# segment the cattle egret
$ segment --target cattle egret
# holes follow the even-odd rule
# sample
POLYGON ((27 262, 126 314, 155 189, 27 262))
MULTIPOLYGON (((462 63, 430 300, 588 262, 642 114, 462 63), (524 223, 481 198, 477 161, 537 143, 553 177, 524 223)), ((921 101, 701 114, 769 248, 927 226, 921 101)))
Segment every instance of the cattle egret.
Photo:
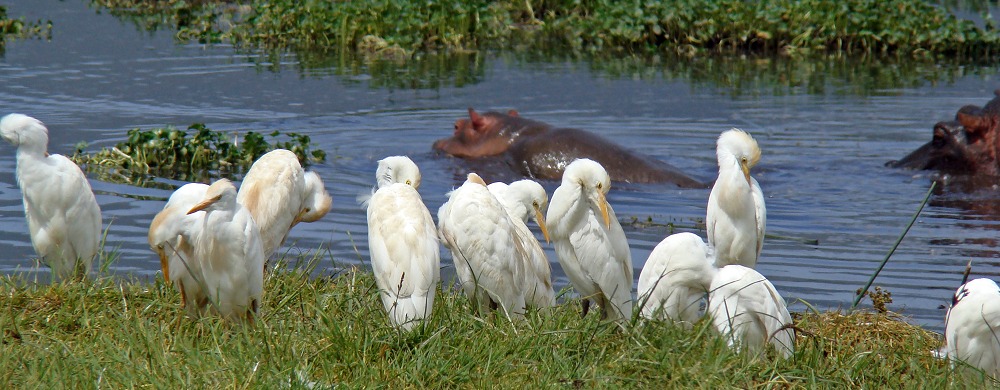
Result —
POLYGON ((284 149, 275 149, 263 155, 255 161, 241 183, 237 198, 238 202, 249 210, 260 230, 265 258, 270 257, 284 242, 291 228, 300 222, 313 222, 325 215, 331 207, 332 199, 327 192, 317 174, 304 171, 294 153, 284 149))
POLYGON ((641 315, 646 319, 670 320, 679 322, 689 327, 700 318, 700 302, 705 296, 716 272, 714 265, 714 254, 701 238, 692 233, 685 232, 671 235, 662 240, 652 251, 640 273, 638 284, 638 303, 641 307, 641 315))
POLYGON ((440 207, 438 214, 440 236, 445 244, 451 251, 457 275, 463 289, 481 314, 492 308, 502 308, 506 317, 511 318, 522 316, 525 309, 525 264, 529 256, 517 235, 511 218, 505 208, 487 188, 485 183, 476 173, 470 173, 462 186, 449 193, 449 200, 440 207))
POLYGON ((978 278, 963 284, 954 294, 952 305, 946 316, 945 338, 947 354, 950 358, 963 361, 974 367, 981 369, 995 378, 1000 378, 1000 288, 992 279, 978 278))
POLYGON ((194 240, 204 222, 205 212, 199 211, 188 215, 188 211, 204 199, 209 185, 198 183, 189 183, 179 188, 171 195, 163 209, 156 215, 150 225, 148 239, 151 249, 158 254, 164 278, 168 283, 173 283, 182 296, 182 305, 193 315, 200 315, 208 307, 207 296, 202 287, 202 260, 196 257, 194 247, 194 240))
POLYGON ((437 284, 440 279, 438 238, 436 228, 429 212, 417 191, 421 182, 420 169, 406 156, 392 156, 379 161, 376 173, 377 189, 366 202, 370 258, 380 296, 392 324, 405 330, 410 330, 418 322, 430 317, 437 284))
POLYGON ((187 211, 188 216, 203 210, 205 215, 198 224, 185 234, 193 237, 193 261, 200 260, 201 284, 204 293, 204 297, 185 297, 191 301, 208 303, 212 311, 228 319, 239 319, 244 317, 252 321, 258 312, 263 292, 263 280, 264 256, 260 232, 249 211, 236 201, 237 193, 235 186, 228 179, 220 179, 208 187, 202 200, 187 211))
POLYGON ((709 290, 707 314, 711 316, 714 326, 725 337, 730 347, 758 354, 763 352, 768 344, 772 345, 783 357, 790 357, 794 351, 795 335, 790 326, 792 321, 784 300, 769 281, 754 269, 739 265, 730 265, 720 268, 713 278, 709 290))
POLYGON ((9 114, 0 119, 0 135, 6 141, 16 147, 16 173, 18 184, 22 191, 26 218, 33 247, 43 263, 51 268, 54 281, 77 275, 86 275, 91 271, 93 259, 98 252, 101 233, 101 212, 89 183, 80 168, 65 156, 47 153, 48 130, 40 120, 21 114, 9 114))
POLYGON ((525 276, 524 287, 526 304, 536 308, 550 307, 555 305, 555 294, 551 279, 551 270, 549 262, 539 242, 528 228, 526 224, 529 218, 534 219, 547 242, 549 238, 544 218, 548 203, 548 197, 543 187, 535 181, 529 180, 519 180, 508 185, 500 182, 488 184, 487 188, 503 205, 510 217, 522 246, 528 253, 528 260, 525 265, 525 276))
POLYGON ((719 175, 711 191, 707 206, 706 227, 709 244, 715 248, 717 264, 720 267, 731 264, 738 264, 754 268, 762 250, 766 221, 766 210, 763 194, 758 183, 750 174, 750 169, 758 163, 761 153, 756 141, 748 133, 734 128, 721 134, 717 141, 717 156, 719 168, 719 175))
POLYGON ((584 316, 588 309, 590 300, 596 301, 602 308, 602 317, 618 320, 631 318, 632 302, 631 290, 633 279, 633 272, 629 247, 623 230, 606 198, 611 183, 608 173, 599 163, 589 159, 578 159, 567 166, 560 185, 553 193, 546 217, 549 232, 554 244, 559 261, 575 289, 583 298, 584 316))

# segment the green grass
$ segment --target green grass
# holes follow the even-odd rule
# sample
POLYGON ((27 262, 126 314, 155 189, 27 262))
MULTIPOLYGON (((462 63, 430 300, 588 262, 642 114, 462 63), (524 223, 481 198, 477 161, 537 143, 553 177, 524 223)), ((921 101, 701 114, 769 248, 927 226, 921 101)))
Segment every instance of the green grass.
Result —
POLYGON ((315 257, 299 266, 277 265, 267 274, 261 318, 252 326, 227 323, 211 316, 194 320, 184 316, 178 292, 159 278, 151 282, 101 276, 82 282, 47 285, 29 284, 17 275, 0 278, 0 323, 3 329, 0 345, 0 383, 22 388, 84 387, 225 388, 299 388, 310 385, 325 388, 335 385, 423 388, 459 387, 554 388, 598 387, 691 388, 809 387, 844 388, 874 387, 975 388, 996 384, 974 370, 954 369, 946 362, 931 357, 930 351, 940 347, 939 336, 890 316, 863 312, 847 316, 835 312, 797 316, 799 350, 791 360, 756 359, 730 351, 705 320, 688 330, 664 323, 646 323, 623 330, 592 315, 580 319, 578 302, 571 299, 553 309, 529 314, 525 321, 513 325, 502 319, 474 317, 467 299, 449 287, 438 293, 432 321, 408 334, 389 327, 369 271, 351 268, 334 275, 317 275, 315 257))

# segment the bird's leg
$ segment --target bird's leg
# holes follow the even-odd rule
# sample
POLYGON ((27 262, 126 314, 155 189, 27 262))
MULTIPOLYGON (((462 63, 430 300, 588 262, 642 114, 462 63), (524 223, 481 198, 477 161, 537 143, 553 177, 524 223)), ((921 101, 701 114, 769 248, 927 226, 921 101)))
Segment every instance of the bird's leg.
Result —
POLYGON ((589 299, 586 298, 581 301, 582 313, 582 317, 584 317, 588 314, 590 306, 591 303, 589 299))
POLYGON ((496 311, 498 308, 498 303, 491 298, 487 298, 489 299, 489 307, 491 311, 496 311))

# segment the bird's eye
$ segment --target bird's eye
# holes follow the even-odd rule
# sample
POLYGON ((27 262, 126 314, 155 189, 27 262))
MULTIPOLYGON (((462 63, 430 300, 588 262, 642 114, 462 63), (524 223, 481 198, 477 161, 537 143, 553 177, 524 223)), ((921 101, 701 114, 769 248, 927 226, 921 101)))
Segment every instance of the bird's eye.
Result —
POLYGON ((741 159, 742 163, 746 164, 748 161, 747 157, 743 156, 745 157, 741 157, 741 159))
POLYGON ((532 203, 534 208, 539 208, 539 203, 537 201, 533 201, 532 203))
POLYGON ((411 180, 406 180, 406 185, 412 185, 412 184, 411 180))
POLYGON ((597 183, 596 188, 600 190, 601 189, 603 188, 603 183, 597 183))

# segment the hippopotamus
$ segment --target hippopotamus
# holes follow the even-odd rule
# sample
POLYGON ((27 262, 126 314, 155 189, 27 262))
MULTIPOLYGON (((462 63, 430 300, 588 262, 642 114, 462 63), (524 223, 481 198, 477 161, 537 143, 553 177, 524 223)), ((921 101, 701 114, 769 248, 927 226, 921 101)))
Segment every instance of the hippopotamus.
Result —
POLYGON ((998 154, 1000 150, 1000 90, 995 90, 995 97, 982 108, 972 105, 965 106, 958 110, 954 120, 938 122, 934 127, 932 140, 898 161, 889 161, 886 166, 925 170, 934 170, 949 174, 987 176, 995 177, 1000 176, 1000 162, 998 154))
POLYGON ((706 184, 683 173, 677 168, 648 156, 627 149, 594 133, 574 128, 558 128, 543 122, 523 118, 514 110, 503 113, 493 111, 479 114, 472 108, 468 108, 469 117, 456 120, 454 126, 454 136, 434 141, 433 149, 458 157, 473 160, 488 158, 506 159, 506 163, 522 175, 537 179, 560 180, 566 166, 577 158, 590 158, 602 164, 614 181, 637 183, 671 183, 683 188, 705 188, 706 184))

